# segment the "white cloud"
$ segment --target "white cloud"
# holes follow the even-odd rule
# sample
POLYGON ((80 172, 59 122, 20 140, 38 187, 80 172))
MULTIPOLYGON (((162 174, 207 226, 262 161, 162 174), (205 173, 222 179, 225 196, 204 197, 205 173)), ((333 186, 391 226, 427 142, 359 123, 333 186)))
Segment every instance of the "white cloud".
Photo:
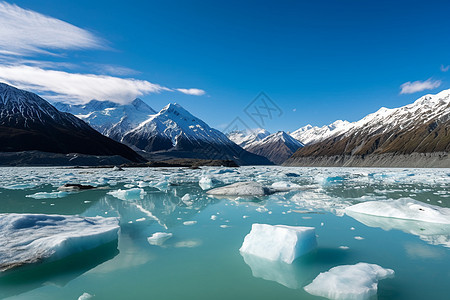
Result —
POLYGON ((0 53, 8 55, 24 55, 36 53, 51 53, 47 50, 68 49, 79 49, 102 48, 103 41, 88 31, 54 18, 1 1, 0 4, 0 53))
POLYGON ((37 67, 21 65, 22 66, 0 66, 0 81, 10 84, 19 88, 35 91, 45 98, 57 101, 61 101, 71 103, 84 103, 93 99, 102 100, 108 100, 120 103, 126 103, 139 96, 150 93, 158 93, 164 91, 171 91, 170 89, 144 80, 130 79, 109 76, 89 74, 70 73, 62 71, 48 70, 37 67))
POLYGON ((403 84, 400 86, 401 90, 400 94, 410 94, 422 91, 427 90, 433 89, 438 87, 442 84, 440 80, 433 80, 430 78, 425 81, 421 81, 407 82, 403 84))
POLYGON ((176 89, 176 90, 184 94, 197 96, 201 96, 206 94, 207 93, 203 90, 201 89, 191 88, 187 89, 181 88, 176 89))
POLYGON ((448 66, 441 65, 440 69, 442 72, 446 72, 450 69, 450 65, 446 65, 448 66))

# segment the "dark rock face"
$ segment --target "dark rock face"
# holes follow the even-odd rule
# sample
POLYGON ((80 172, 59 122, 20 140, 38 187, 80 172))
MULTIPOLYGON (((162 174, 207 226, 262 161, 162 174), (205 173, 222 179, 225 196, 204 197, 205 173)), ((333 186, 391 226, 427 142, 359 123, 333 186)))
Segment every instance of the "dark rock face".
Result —
POLYGON ((128 147, 102 135, 88 125, 71 114, 60 112, 46 101, 35 94, 0 83, 0 152, 38 151, 54 153, 77 153, 90 155, 109 156, 119 155, 133 162, 143 162, 143 158, 128 147))

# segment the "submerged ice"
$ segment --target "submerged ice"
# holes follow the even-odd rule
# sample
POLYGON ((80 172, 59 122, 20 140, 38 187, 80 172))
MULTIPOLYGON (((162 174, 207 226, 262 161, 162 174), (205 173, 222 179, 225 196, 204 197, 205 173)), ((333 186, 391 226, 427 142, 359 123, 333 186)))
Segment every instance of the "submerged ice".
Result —
POLYGON ((87 217, 60 215, 30 214, 0 214, 0 230, 2 238, 0 240, 0 272, 27 264, 39 262, 45 260, 57 260, 75 253, 95 248, 103 244, 116 240, 118 236, 119 227, 117 218, 87 217))

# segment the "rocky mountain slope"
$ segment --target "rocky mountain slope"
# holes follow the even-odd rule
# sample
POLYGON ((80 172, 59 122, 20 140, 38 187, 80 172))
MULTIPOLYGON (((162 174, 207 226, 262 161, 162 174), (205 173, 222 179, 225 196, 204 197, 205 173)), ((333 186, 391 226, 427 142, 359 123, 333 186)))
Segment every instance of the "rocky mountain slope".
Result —
POLYGON ((105 135, 125 144, 131 147, 147 158, 153 160, 164 160, 174 158, 233 160, 240 164, 272 164, 266 158, 247 152, 227 138, 223 133, 210 127, 204 122, 190 113, 178 104, 169 104, 157 113, 141 100, 137 99, 129 104, 123 105, 107 101, 92 101, 84 105, 55 104, 57 108, 74 114, 87 122, 94 128, 105 135))
POLYGON ((87 124, 71 114, 61 112, 36 94, 15 88, 0 82, 0 152, 37 151, 68 154, 75 153, 103 156, 120 156, 130 161, 137 162, 145 161, 142 157, 126 146, 102 135, 87 124))
POLYGON ((382 108, 376 112, 356 122, 348 124, 346 131, 337 133, 320 142, 309 145, 297 151, 285 164, 290 165, 354 166, 419 166, 440 167, 450 165, 450 160, 447 155, 450 150, 450 90, 445 90, 435 95, 427 95, 420 98, 413 103, 405 106, 393 109, 382 108), (427 158, 433 159, 433 165, 429 164, 427 158), (403 161, 400 165, 395 161, 403 161))
POLYGON ((284 131, 280 131, 270 135, 259 141, 254 142, 249 144, 245 149, 248 151, 265 157, 276 164, 281 164, 289 158, 294 153, 300 148, 304 146, 302 143, 295 139, 284 131))

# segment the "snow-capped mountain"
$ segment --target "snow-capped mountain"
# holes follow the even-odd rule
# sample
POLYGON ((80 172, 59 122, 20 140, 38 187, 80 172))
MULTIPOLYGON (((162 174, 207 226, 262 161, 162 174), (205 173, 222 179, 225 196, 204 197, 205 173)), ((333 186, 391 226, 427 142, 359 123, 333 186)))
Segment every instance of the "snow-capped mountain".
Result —
POLYGON ((75 114, 79 118, 87 122, 94 128, 103 134, 127 145, 136 150, 142 150, 148 158, 157 160, 174 157, 183 158, 226 159, 231 159, 241 164, 271 164, 265 158, 249 153, 230 141, 223 133, 210 127, 206 123, 192 115, 178 104, 169 104, 158 113, 139 98, 129 104, 122 105, 108 101, 99 101, 93 100, 84 105, 55 104, 58 109, 75 114))
POLYGON ((267 158, 276 164, 281 164, 289 158, 294 153, 300 148, 304 146, 302 143, 295 139, 284 131, 279 131, 264 138, 264 139, 248 144, 245 148, 249 152, 263 156, 267 158))
POLYGON ((450 149, 450 90, 445 90, 435 95, 426 95, 420 98, 413 103, 399 108, 389 109, 384 107, 356 122, 347 124, 346 129, 336 133, 319 142, 305 147, 297 151, 288 163, 293 164, 301 161, 308 157, 353 156, 358 156, 367 161, 367 156, 381 154, 391 153, 395 155, 409 155, 413 153, 435 153, 440 152, 447 153, 450 149))
POLYGON ((230 140, 221 132, 208 126, 205 122, 194 116, 178 104, 169 104, 156 114, 151 116, 135 128, 127 132, 123 137, 121 141, 128 145, 130 145, 147 152, 162 152, 169 153, 173 155, 212 159, 232 159, 241 164, 270 164, 270 162, 264 158, 247 152, 230 140))
POLYGON ((232 141, 238 145, 245 149, 245 147, 249 146, 251 143, 259 141, 270 135, 270 134, 271 133, 264 129, 259 129, 259 130, 252 132, 249 134, 245 132, 241 131, 233 131, 227 134, 227 137, 232 141))
POLYGON ((77 153, 95 155, 119 155, 131 161, 143 161, 143 158, 126 146, 110 139, 102 135, 85 123, 71 114, 58 111, 57 109, 36 94, 15 88, 0 82, 0 151, 9 152, 35 150, 54 153, 77 153))
POLYGON ((80 105, 74 105, 62 103, 55 103, 54 105, 58 110, 71 113, 88 123, 95 129, 104 135, 119 141, 121 140, 124 134, 133 129, 146 120, 152 115, 157 113, 153 109, 140 99, 138 98, 128 104, 120 104, 109 101, 102 101, 92 100, 86 104, 80 105))
POLYGON ((306 145, 313 144, 324 140, 330 137, 347 131, 352 127, 352 123, 344 120, 337 120, 331 124, 320 127, 316 126, 307 125, 298 129, 290 134, 293 137, 301 142, 306 145))

